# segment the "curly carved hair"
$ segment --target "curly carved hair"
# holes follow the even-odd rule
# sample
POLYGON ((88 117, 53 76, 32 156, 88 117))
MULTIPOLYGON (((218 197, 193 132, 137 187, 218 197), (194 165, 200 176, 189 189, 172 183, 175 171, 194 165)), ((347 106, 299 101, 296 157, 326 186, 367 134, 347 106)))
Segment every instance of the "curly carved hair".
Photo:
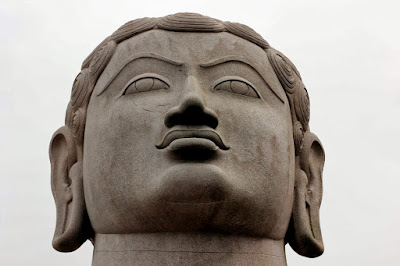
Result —
POLYGON ((140 33, 154 29, 160 29, 169 31, 188 32, 208 32, 212 33, 223 32, 227 32, 251 42, 262 48, 267 54, 269 60, 288 98, 290 107, 293 126, 293 134, 296 156, 301 150, 304 136, 304 132, 309 131, 310 106, 308 93, 303 83, 299 72, 290 60, 280 52, 272 48, 261 36, 248 26, 242 24, 222 21, 195 13, 178 13, 159 18, 141 18, 128 22, 121 27, 97 46, 94 50, 84 61, 81 68, 81 72, 77 76, 74 81, 70 101, 67 108, 65 124, 73 133, 75 140, 78 144, 83 144, 87 108, 91 95, 96 84, 97 80, 113 55, 116 48, 117 44, 140 33))

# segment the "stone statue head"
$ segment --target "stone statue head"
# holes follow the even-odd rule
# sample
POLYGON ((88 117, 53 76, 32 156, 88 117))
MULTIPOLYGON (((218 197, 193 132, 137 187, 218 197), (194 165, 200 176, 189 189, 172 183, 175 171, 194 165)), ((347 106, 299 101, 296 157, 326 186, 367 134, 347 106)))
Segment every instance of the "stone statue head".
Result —
POLYGON ((51 182, 57 210, 57 220, 53 243, 55 250, 72 252, 88 239, 93 240, 97 234, 184 233, 198 232, 207 234, 236 235, 270 239, 287 243, 300 255, 314 257, 324 253, 319 220, 319 209, 322 197, 322 172, 324 161, 324 151, 318 138, 309 129, 310 110, 308 93, 296 68, 289 59, 269 45, 261 36, 245 25, 221 21, 193 13, 179 13, 161 18, 143 18, 128 22, 107 38, 88 56, 73 84, 70 102, 67 107, 65 125, 55 132, 50 144, 51 182))

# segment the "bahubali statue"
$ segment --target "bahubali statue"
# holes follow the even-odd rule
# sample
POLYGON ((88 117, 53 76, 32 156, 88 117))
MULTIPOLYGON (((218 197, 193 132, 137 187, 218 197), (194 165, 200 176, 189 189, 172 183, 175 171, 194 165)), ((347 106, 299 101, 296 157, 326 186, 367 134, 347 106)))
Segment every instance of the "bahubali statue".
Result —
POLYGON ((51 183, 57 211, 57 221, 52 247, 61 252, 73 252, 89 239, 94 244, 93 265, 286 265, 285 247, 287 243, 300 255, 310 257, 320 256, 324 250, 319 221, 319 212, 322 196, 322 173, 324 161, 324 151, 320 141, 309 129, 310 110, 308 93, 296 68, 290 60, 272 47, 257 33, 245 25, 223 21, 192 13, 179 13, 159 18, 141 18, 126 23, 101 43, 87 58, 73 84, 71 98, 67 107, 65 125, 55 132, 50 143, 51 183))

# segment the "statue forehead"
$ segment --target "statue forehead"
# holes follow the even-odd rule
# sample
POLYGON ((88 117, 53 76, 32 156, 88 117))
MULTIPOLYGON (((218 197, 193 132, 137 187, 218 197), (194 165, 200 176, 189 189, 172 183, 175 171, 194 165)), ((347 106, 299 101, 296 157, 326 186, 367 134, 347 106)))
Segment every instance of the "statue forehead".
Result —
POLYGON ((246 40, 226 32, 214 33, 188 32, 178 32, 159 30, 151 30, 129 39, 119 44, 115 53, 117 61, 121 61, 119 57, 123 57, 129 54, 144 52, 156 51, 179 61, 205 60, 214 58, 220 54, 239 54, 248 57, 252 57, 253 61, 268 60, 266 55, 262 48, 246 40))
POLYGON ((161 30, 156 29, 145 32, 119 43, 115 52, 109 63, 97 82, 95 91, 100 93, 109 81, 113 79, 121 69, 137 56, 153 54, 152 55, 161 56, 174 62, 191 66, 196 66, 214 62, 219 59, 223 61, 236 60, 240 60, 255 68, 260 74, 279 98, 284 99, 285 94, 278 80, 268 59, 266 52, 260 47, 246 40, 232 34, 225 32, 214 33, 194 32, 177 32, 161 30))

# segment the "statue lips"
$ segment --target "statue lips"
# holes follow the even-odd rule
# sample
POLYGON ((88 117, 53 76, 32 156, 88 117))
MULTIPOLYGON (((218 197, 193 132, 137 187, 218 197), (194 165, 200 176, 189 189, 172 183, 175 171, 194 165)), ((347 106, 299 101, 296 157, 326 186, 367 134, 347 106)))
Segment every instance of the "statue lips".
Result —
POLYGON ((160 144, 156 145, 157 149, 162 149, 166 148, 173 151, 184 149, 188 149, 209 150, 214 151, 219 149, 224 150, 228 150, 229 148, 224 142, 220 135, 214 130, 206 126, 184 126, 186 127, 179 126, 175 126, 166 134, 160 144))

